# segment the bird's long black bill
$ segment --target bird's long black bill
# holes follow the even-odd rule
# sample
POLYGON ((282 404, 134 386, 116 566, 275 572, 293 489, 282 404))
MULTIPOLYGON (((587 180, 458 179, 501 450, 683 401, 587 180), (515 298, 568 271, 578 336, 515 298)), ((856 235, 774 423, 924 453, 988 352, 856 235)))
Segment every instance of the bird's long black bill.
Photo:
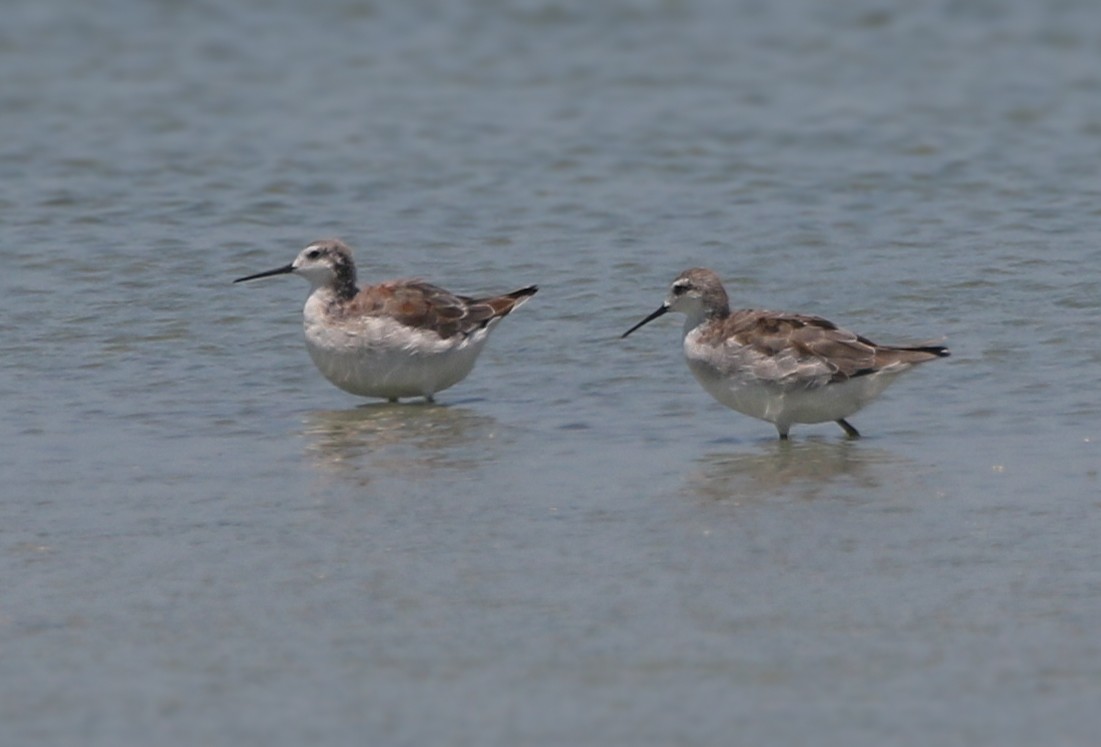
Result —
POLYGON ((289 264, 285 266, 275 269, 262 272, 252 275, 236 279, 232 282, 236 283, 282 274, 287 274, 293 272, 293 264, 289 264))
POLYGON ((663 305, 638 323, 622 334, 621 339, 626 337, 646 324, 660 317, 669 311, 669 307, 667 305, 663 305))

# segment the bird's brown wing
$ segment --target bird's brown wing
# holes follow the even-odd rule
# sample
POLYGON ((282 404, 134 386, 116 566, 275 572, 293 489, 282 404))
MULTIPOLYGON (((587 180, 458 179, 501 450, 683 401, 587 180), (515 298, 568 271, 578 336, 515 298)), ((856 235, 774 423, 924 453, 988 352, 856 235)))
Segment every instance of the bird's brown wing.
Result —
POLYGON ((802 379, 821 378, 834 381, 872 372, 877 369, 877 345, 869 340, 837 326, 828 320, 816 316, 757 310, 734 311, 712 334, 719 334, 730 343, 744 348, 756 365, 762 367, 762 378, 781 379, 795 375, 802 379))
POLYGON ((467 335, 496 318, 507 315, 512 309, 537 290, 534 286, 501 296, 478 298, 456 295, 440 287, 421 280, 413 279, 386 282, 362 289, 348 309, 349 313, 389 317, 409 327, 434 332, 445 339, 458 335, 467 335))

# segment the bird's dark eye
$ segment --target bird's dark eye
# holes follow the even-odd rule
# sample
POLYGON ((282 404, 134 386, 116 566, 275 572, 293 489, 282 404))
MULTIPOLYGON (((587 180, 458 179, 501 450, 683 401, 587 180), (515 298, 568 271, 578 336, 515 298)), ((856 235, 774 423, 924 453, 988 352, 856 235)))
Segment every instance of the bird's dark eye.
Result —
POLYGON ((675 284, 672 288, 672 293, 677 296, 682 295, 686 292, 688 286, 679 284, 675 284))
POLYGON ((312 260, 316 260, 320 257, 321 253, 319 249, 314 249, 309 251, 306 255, 307 259, 312 260))

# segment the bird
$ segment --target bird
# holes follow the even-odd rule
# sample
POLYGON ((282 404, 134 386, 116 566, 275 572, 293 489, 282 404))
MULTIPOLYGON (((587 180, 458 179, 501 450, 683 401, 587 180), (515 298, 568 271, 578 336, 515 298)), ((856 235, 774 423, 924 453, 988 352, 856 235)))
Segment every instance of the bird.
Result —
POLYGON ((756 309, 730 310, 729 298, 717 273, 707 268, 691 268, 677 275, 662 306, 622 334, 622 338, 670 311, 684 313, 683 348, 688 367, 705 390, 720 403, 740 413, 774 424, 781 440, 787 440, 792 425, 836 422, 850 439, 860 438, 860 433, 847 419, 875 399, 895 378, 915 365, 951 355, 944 345, 928 343, 909 346, 883 346, 818 316, 756 309))
POLYGON ((398 401, 403 398, 420 398, 433 403, 436 394, 462 381, 469 374, 495 325, 537 292, 535 284, 499 296, 473 297, 458 295, 420 279, 397 279, 359 288, 352 250, 340 238, 316 240, 302 249, 290 264, 233 280, 240 283, 276 275, 296 274, 311 283, 303 314, 306 347, 315 365, 329 382, 352 395, 398 401))

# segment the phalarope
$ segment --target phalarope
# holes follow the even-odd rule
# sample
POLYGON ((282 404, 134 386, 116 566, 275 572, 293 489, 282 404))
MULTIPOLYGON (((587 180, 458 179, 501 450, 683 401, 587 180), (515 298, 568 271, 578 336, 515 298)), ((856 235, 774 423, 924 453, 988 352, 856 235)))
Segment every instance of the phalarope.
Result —
POLYGON ((457 295, 418 279, 393 280, 360 289, 356 284, 356 270, 350 248, 337 238, 311 242, 289 265, 234 280, 240 282, 282 274, 299 274, 312 285, 304 309, 305 344, 316 366, 331 383, 352 394, 394 400, 418 396, 432 402, 436 393, 453 386, 468 375, 494 327, 499 321, 537 292, 537 286, 529 286, 504 295, 478 298, 457 295))
POLYGON ((709 269, 696 268, 683 271, 672 284, 666 300, 658 309, 623 334, 622 338, 670 311, 684 312, 683 347, 688 366, 705 390, 719 402, 739 412, 774 424, 781 439, 786 439, 793 423, 836 422, 850 438, 859 438, 860 432, 845 419, 880 395, 895 377, 917 364, 950 355, 943 345, 882 346, 816 316, 759 310, 730 310, 728 297, 718 275, 709 269))

